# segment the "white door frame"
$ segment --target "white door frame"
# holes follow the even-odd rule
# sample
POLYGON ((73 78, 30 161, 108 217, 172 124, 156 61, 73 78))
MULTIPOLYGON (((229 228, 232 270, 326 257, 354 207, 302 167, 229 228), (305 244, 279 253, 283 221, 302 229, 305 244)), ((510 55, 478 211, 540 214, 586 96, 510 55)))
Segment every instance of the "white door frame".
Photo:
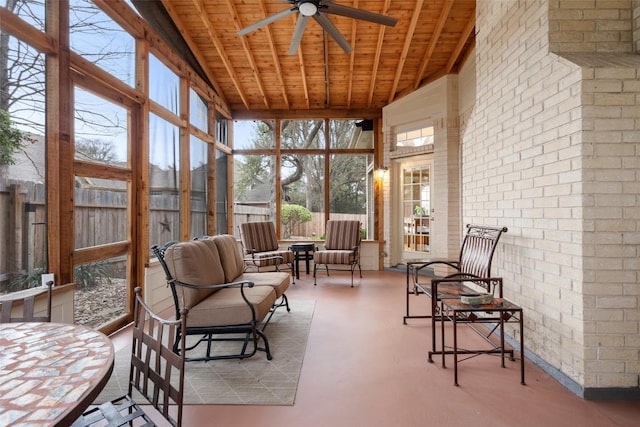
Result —
MULTIPOLYGON (((429 257, 430 253, 421 251, 411 251, 405 250, 405 216, 403 210, 403 171, 408 168, 428 167, 430 171, 430 200, 432 204, 432 195, 434 194, 433 177, 434 167, 432 154, 422 155, 402 158, 392 161, 391 180, 392 185, 391 194, 391 214, 390 235, 392 247, 390 251, 393 256, 390 261, 393 266, 409 259, 424 259, 429 257)), ((430 228, 430 234, 429 238, 432 239, 435 231, 432 222, 430 228)))

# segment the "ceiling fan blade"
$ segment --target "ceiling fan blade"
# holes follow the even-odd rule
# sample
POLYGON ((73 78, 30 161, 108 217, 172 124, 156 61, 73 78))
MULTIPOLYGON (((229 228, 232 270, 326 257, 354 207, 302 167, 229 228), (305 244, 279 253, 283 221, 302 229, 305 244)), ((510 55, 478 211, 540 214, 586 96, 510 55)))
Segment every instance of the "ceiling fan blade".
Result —
POLYGON ((308 19, 308 17, 301 14, 299 14, 291 41, 290 46, 288 53, 290 55, 294 55, 296 52, 300 44, 308 19))
POLYGON ((338 44, 344 51, 348 53, 351 52, 352 48, 348 41, 346 39, 339 31, 331 21, 322 13, 318 13, 312 17, 322 26, 322 27, 338 44))
POLYGON ((297 7, 291 7, 293 8, 282 10, 282 11, 267 17, 238 31, 237 34, 241 36, 245 35, 251 32, 285 17, 297 12, 297 7))
POLYGON ((397 19, 395 18, 367 11, 346 6, 336 4, 332 2, 324 2, 321 11, 328 13, 347 17, 393 27, 397 23, 397 19))

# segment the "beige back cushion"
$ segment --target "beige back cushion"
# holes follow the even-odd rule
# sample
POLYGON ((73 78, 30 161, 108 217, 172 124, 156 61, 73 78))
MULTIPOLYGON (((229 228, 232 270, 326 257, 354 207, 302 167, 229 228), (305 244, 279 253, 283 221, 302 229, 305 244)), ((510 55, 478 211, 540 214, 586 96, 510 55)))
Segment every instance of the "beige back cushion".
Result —
POLYGON ((225 280, 228 282, 236 281, 238 277, 242 275, 244 268, 244 263, 242 253, 238 244, 234 236, 226 234, 211 237, 217 246, 225 276, 225 280))
MULTIPOLYGON (((165 254, 165 260, 173 278, 179 281, 193 285, 212 285, 225 283, 225 276, 216 244, 209 240, 196 240, 176 243, 168 248, 165 254)), ((183 307, 190 308, 197 304, 215 291, 210 289, 194 289, 177 286, 178 296, 182 298, 183 307)))

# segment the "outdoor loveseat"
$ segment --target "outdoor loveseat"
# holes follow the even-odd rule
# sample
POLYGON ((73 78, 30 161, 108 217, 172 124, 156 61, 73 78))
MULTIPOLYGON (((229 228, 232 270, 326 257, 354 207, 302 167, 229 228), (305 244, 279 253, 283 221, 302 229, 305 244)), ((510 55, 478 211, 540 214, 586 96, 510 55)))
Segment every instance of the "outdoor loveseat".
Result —
POLYGON ((221 235, 180 242, 170 242, 162 246, 154 245, 152 250, 164 268, 173 295, 176 318, 180 319, 180 312, 184 307, 190 312, 185 327, 179 334, 198 336, 196 342, 189 341, 186 352, 193 350, 201 344, 206 344, 206 353, 185 358, 188 361, 252 357, 258 350, 265 351, 268 360, 272 358, 267 337, 263 332, 275 309, 284 305, 289 312, 288 302, 284 293, 289 286, 290 274, 282 272, 243 273, 244 261, 239 247, 234 237, 229 235, 221 235), (215 345, 226 341, 238 341, 242 344, 240 350, 219 354, 215 345))

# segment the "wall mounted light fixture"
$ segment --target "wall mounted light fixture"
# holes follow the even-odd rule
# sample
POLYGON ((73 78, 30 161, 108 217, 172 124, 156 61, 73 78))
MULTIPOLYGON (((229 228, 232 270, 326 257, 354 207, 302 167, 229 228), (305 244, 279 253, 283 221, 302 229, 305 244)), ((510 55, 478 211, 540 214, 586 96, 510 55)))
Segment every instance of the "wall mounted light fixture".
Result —
POLYGON ((389 169, 387 166, 381 165, 376 170, 378 178, 385 179, 388 174, 389 169))

